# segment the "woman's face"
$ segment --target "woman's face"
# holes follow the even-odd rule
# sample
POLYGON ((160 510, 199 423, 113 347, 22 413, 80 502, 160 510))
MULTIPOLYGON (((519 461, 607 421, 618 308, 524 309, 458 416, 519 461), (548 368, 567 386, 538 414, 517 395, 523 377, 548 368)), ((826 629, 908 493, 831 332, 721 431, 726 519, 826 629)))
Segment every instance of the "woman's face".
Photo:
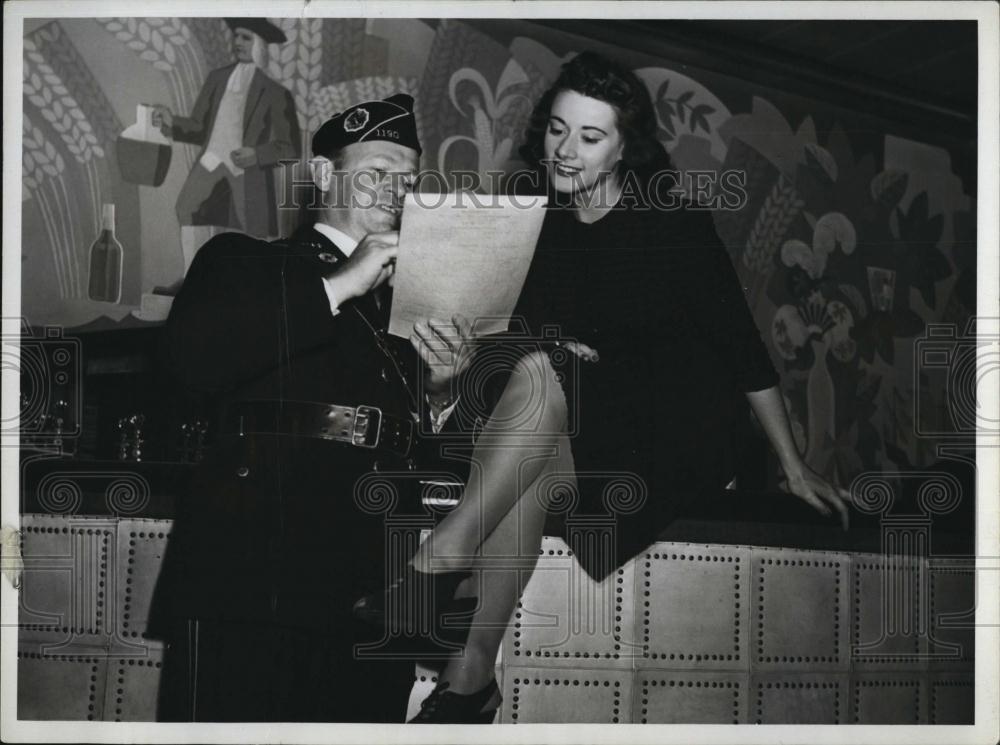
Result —
POLYGON ((543 145, 550 182, 556 191, 570 193, 589 190, 614 171, 616 165, 622 156, 624 141, 617 124, 617 113, 611 105, 603 101, 588 97, 571 89, 558 93, 553 103, 543 145))

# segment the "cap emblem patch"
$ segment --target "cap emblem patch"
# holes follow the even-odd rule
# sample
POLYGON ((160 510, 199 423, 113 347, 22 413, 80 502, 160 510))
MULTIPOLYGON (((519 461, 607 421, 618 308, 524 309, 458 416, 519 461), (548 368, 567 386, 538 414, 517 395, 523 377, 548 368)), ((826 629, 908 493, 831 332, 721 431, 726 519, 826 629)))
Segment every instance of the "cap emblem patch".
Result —
POLYGON ((345 132, 355 132, 360 130, 365 127, 369 119, 369 113, 367 109, 363 108, 357 108, 346 117, 343 124, 345 132))

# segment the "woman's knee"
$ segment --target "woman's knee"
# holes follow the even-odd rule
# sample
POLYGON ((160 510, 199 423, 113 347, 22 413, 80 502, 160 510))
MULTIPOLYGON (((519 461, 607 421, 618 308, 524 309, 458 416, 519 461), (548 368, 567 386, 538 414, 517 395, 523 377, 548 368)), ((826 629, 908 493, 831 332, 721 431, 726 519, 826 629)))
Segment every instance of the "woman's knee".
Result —
POLYGON ((543 351, 536 351, 522 357, 515 367, 512 381, 516 381, 516 387, 519 395, 526 398, 539 409, 546 422, 558 428, 564 428, 567 417, 567 406, 564 392, 547 353, 543 351))

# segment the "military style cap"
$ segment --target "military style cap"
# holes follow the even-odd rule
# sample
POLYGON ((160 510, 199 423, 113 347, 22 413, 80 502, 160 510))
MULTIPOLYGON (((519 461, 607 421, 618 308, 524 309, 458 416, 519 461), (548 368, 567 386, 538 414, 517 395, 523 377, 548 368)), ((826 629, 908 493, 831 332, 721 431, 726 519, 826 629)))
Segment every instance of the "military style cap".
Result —
POLYGON ((413 107, 414 101, 411 95, 400 93, 385 99, 365 102, 353 106, 327 120, 312 137, 312 152, 314 156, 326 156, 347 145, 362 142, 382 140, 399 144, 414 149, 419 154, 423 153, 418 138, 413 107))
POLYGON ((263 41, 267 43, 282 43, 286 42, 287 38, 284 32, 280 28, 264 18, 251 18, 253 17, 239 18, 233 17, 231 18, 226 18, 225 22, 231 29, 244 28, 260 36, 263 41))

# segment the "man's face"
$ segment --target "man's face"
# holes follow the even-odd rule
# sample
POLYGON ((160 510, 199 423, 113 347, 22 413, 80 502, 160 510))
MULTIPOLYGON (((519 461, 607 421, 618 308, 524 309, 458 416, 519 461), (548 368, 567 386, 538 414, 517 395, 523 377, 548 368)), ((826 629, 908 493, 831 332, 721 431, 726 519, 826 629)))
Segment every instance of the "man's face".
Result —
MULTIPOLYGON (((341 150, 338 167, 323 191, 331 191, 327 202, 337 206, 337 228, 359 241, 369 234, 398 230, 405 196, 411 188, 418 169, 418 155, 414 149, 384 140, 351 144, 341 150)), ((332 168, 332 164, 327 160, 326 166, 332 168)))
POLYGON ((254 43, 254 33, 244 28, 234 28, 233 41, 233 52, 238 62, 253 62, 252 51, 254 43))

